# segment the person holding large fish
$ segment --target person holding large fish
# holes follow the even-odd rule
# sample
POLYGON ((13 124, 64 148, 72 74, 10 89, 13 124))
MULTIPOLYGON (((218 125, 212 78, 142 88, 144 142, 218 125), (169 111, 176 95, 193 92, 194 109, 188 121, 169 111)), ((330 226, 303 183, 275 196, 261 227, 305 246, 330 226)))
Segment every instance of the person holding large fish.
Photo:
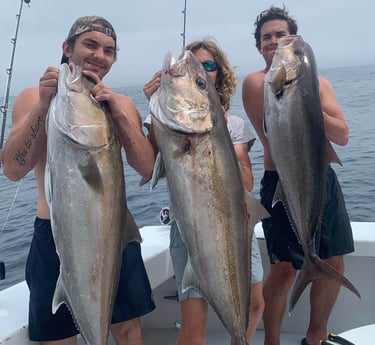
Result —
MULTIPOLYGON (((242 118, 228 114, 231 97, 235 93, 236 85, 235 73, 225 54, 212 39, 206 39, 188 44, 185 49, 192 52, 198 60, 202 64, 217 92, 223 109, 226 123, 234 149, 242 170, 242 175, 246 190, 251 191, 253 187, 253 177, 250 159, 248 153, 254 142, 255 138, 242 118)), ((184 274, 187 274, 188 252, 176 220, 173 216, 174 205, 171 203, 171 213, 172 217, 170 239, 170 250, 175 274, 181 313, 181 328, 178 339, 177 344, 182 345, 204 345, 206 341, 206 330, 208 303, 202 295, 202 291, 192 287, 184 290, 183 286, 184 274)), ((251 299, 249 315, 249 321, 246 333, 246 340, 250 342, 262 315, 264 304, 262 293, 263 270, 256 236, 253 233, 251 248, 251 299)), ((167 72, 159 70, 144 87, 144 92, 148 100, 160 87, 162 74, 167 72)), ((150 141, 154 143, 155 150, 158 150, 153 126, 149 127, 151 122, 151 116, 144 122, 150 130, 150 141)), ((187 67, 187 73, 191 73, 191 68, 187 67)), ((199 212, 206 212, 204 209, 199 212)))
MULTIPOLYGON (((4 174, 10 179, 15 181, 24 177, 29 171, 34 170, 39 190, 34 233, 26 267, 26 279, 30 289, 29 322, 29 336, 32 341, 38 341, 44 344, 75 344, 78 331, 68 308, 61 301, 61 295, 57 295, 57 311, 52 314, 52 301, 60 268, 60 262, 56 250, 50 222, 50 209, 47 202, 45 184, 45 174, 47 150, 46 118, 52 101, 61 90, 59 76, 82 69, 82 77, 92 81, 91 97, 95 98, 95 103, 102 102, 106 103, 115 128, 114 143, 120 142, 125 151, 128 163, 142 176, 148 177, 152 174, 154 159, 154 151, 142 130, 141 117, 133 102, 129 97, 114 93, 102 80, 110 70, 117 57, 117 38, 113 27, 105 18, 94 16, 79 17, 73 24, 62 47, 63 53, 62 61, 72 66, 62 65, 61 69, 49 66, 39 80, 39 86, 25 89, 17 98, 13 108, 13 125, 4 149, 2 157, 4 174)), ((118 259, 113 259, 121 265, 120 282, 115 299, 110 329, 117 344, 143 345, 141 333, 140 317, 155 308, 147 275, 141 255, 139 242, 129 242, 118 259)), ((90 168, 96 164, 92 156, 86 162, 82 159, 79 168, 86 181, 98 190, 106 190, 113 187, 96 185, 97 178, 90 168)), ((122 161, 118 154, 121 149, 119 143, 116 153, 118 160, 118 172, 123 175, 122 161)), ((92 343, 105 344, 108 330, 105 329, 103 339, 94 339, 92 343)), ((89 322, 90 317, 100 320, 101 315, 91 315, 82 318, 83 322, 89 322)), ((109 321, 103 314, 103 323, 111 321, 111 310, 109 306, 109 321)), ((96 209, 90 217, 93 219, 102 210, 96 209)), ((116 294, 116 285, 107 287, 116 294)), ((90 291, 94 290, 94 285, 85 287, 90 291)), ((69 143, 68 136, 60 143, 69 143)), ((54 187, 69 189, 69 185, 54 187)), ((88 304, 95 305, 96 301, 92 300, 88 304)), ((116 186, 122 191, 123 184, 116 186)), ((65 128, 74 131, 77 127, 65 128)), ((71 205, 56 205, 62 208, 71 205)), ((52 161, 48 164, 60 163, 52 161)), ((58 284, 59 289, 65 287, 58 284)), ((119 181, 123 176, 118 176, 119 181)))
POLYGON ((263 227, 271 264, 270 271, 264 286, 265 308, 263 317, 265 330, 265 345, 279 345, 281 325, 287 302, 287 294, 296 276, 296 270, 301 270, 293 291, 290 308, 295 304, 306 285, 312 281, 310 296, 310 322, 301 345, 319 345, 327 339, 327 323, 342 284, 358 294, 355 288, 342 275, 344 271, 343 255, 354 251, 352 231, 342 192, 335 173, 328 163, 339 161, 329 142, 344 146, 349 141, 349 129, 332 87, 326 79, 317 76, 315 62, 311 49, 297 34, 297 24, 285 8, 271 7, 257 15, 255 26, 256 47, 267 65, 263 70, 247 75, 243 83, 243 101, 245 110, 263 145, 264 153, 264 174, 261 184, 261 201, 270 213, 272 218, 263 220, 263 227))

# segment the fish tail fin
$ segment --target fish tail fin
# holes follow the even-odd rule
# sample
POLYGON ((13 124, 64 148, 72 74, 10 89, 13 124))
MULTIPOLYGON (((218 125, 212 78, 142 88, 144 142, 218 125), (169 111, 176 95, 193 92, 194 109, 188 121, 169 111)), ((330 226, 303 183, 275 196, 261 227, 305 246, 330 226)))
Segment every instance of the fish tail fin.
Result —
POLYGON ((296 304, 302 293, 306 287, 309 283, 315 280, 326 279, 332 279, 336 281, 336 282, 350 290, 360 298, 360 293, 350 281, 336 270, 336 269, 327 263, 321 260, 318 256, 314 255, 310 255, 308 260, 312 263, 311 269, 301 270, 294 285, 293 291, 290 300, 289 312, 290 314, 296 304))
POLYGON ((309 283, 313 281, 313 279, 312 275, 310 271, 301 270, 299 273, 297 278, 294 284, 293 291, 290 299, 289 306, 289 313, 290 315, 292 311, 303 292, 309 283))

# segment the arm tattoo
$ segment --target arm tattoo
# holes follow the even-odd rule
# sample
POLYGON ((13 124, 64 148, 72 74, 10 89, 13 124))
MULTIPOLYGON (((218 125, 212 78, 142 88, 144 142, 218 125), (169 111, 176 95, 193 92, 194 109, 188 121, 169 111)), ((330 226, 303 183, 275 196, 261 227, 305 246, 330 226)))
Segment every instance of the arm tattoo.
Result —
POLYGON ((40 130, 45 119, 41 116, 39 116, 35 125, 31 125, 30 127, 31 131, 31 136, 26 141, 25 139, 25 144, 23 148, 17 150, 16 154, 15 155, 15 159, 19 164, 20 166, 24 166, 26 163, 26 158, 33 144, 33 142, 36 138, 37 134, 40 130))

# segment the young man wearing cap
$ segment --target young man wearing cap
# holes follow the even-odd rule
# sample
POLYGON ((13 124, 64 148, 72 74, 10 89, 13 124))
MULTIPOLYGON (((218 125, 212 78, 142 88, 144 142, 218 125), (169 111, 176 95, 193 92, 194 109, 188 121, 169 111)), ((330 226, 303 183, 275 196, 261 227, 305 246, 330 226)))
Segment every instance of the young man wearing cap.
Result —
MULTIPOLYGON (((31 340, 43 343, 64 344, 75 344, 78 331, 66 306, 62 305, 55 314, 52 314, 52 299, 59 270, 59 262, 52 235, 49 210, 45 195, 44 182, 44 173, 46 161, 46 142, 45 121, 51 100, 57 91, 59 68, 49 66, 39 80, 39 86, 25 89, 17 98, 13 108, 13 125, 2 154, 3 168, 5 175, 12 180, 18 180, 25 176, 29 171, 34 170, 39 190, 34 233, 26 267, 26 279, 30 289, 29 322, 29 335, 31 340), (22 151, 22 159, 19 158, 22 151)), ((117 52, 115 31, 108 21, 101 17, 92 16, 77 18, 63 44, 63 55, 62 62, 72 62, 83 67, 83 74, 96 82, 91 92, 97 101, 107 101, 129 163, 141 176, 150 177, 153 169, 154 151, 142 131, 141 117, 133 102, 129 97, 115 94, 101 79, 108 73, 116 59, 117 52)), ((147 275, 144 266, 138 242, 130 242, 124 250, 119 288, 113 314, 111 330, 117 344, 130 344, 139 345, 143 344, 139 317, 149 312, 155 308, 147 275), (130 280, 133 289, 127 284, 130 280)))

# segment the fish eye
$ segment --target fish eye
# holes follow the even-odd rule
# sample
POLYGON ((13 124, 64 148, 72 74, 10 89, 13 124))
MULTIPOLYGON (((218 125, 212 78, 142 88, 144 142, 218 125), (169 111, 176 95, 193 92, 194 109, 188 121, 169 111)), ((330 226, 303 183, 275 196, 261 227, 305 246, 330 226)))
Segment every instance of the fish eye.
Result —
POLYGON ((303 55, 303 50, 301 48, 297 48, 296 50, 295 48, 294 55, 299 56, 303 55))
POLYGON ((196 85, 197 85, 199 89, 204 90, 207 88, 207 85, 205 80, 201 78, 197 78, 196 81, 196 85))

